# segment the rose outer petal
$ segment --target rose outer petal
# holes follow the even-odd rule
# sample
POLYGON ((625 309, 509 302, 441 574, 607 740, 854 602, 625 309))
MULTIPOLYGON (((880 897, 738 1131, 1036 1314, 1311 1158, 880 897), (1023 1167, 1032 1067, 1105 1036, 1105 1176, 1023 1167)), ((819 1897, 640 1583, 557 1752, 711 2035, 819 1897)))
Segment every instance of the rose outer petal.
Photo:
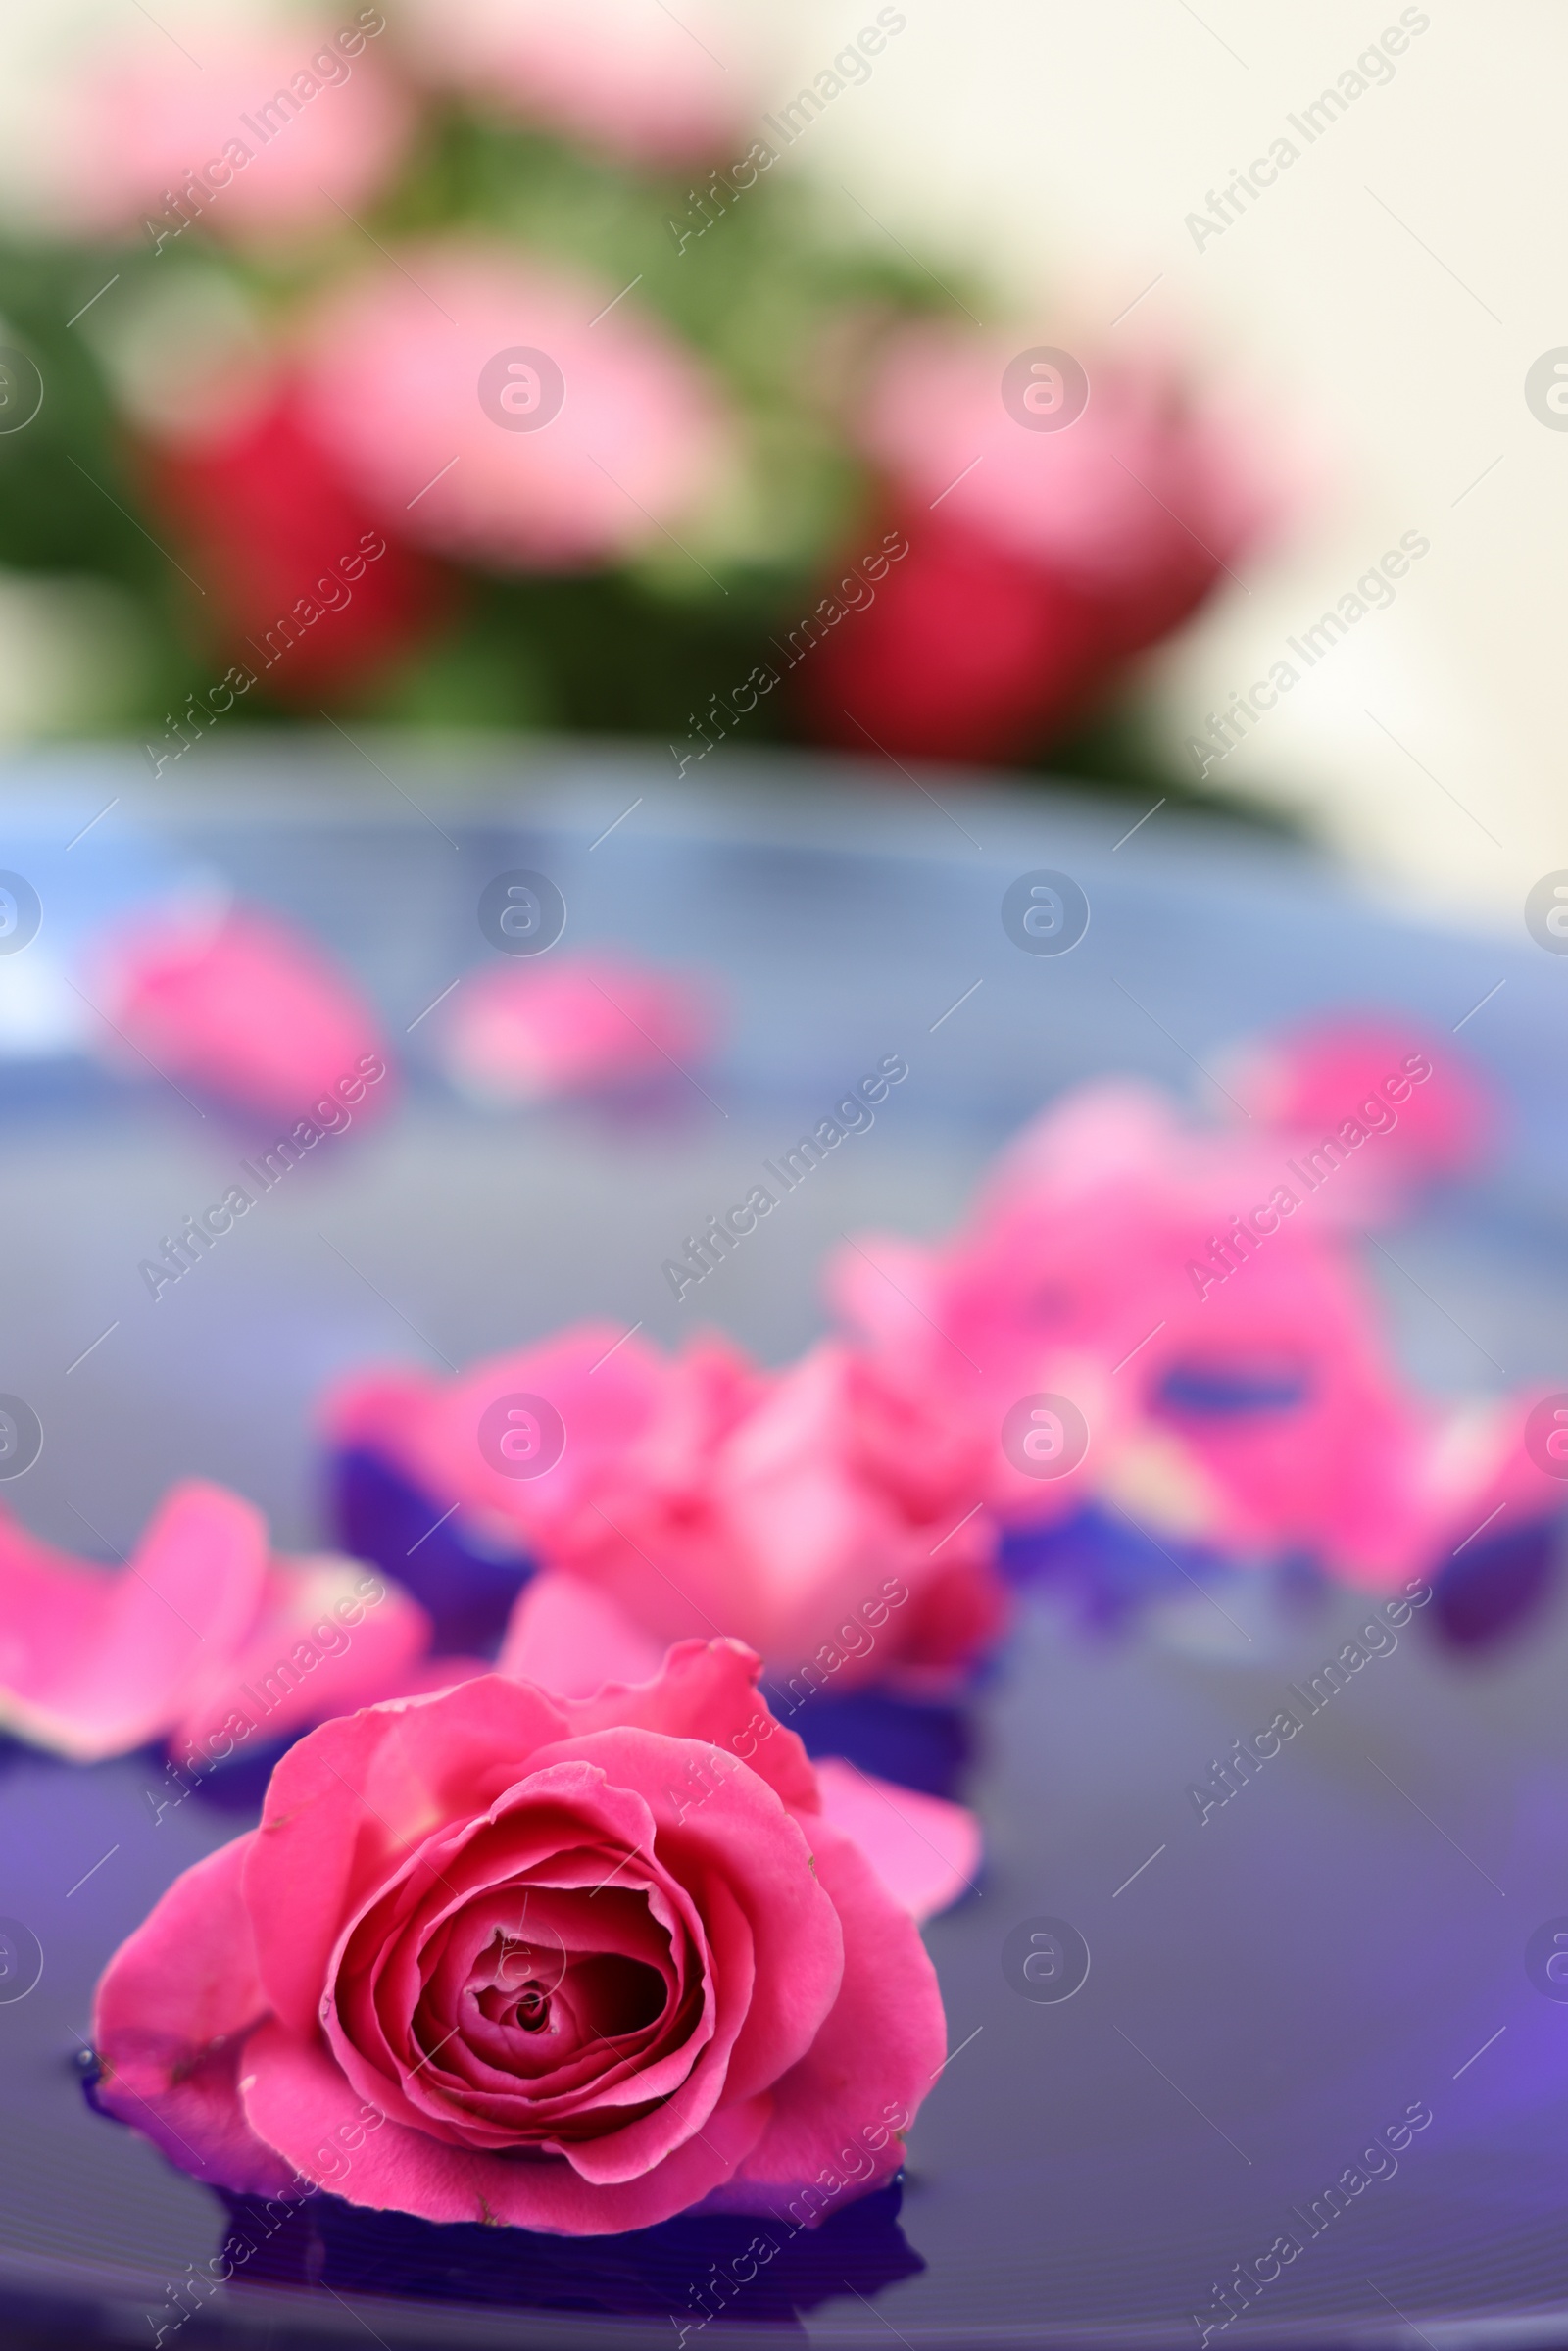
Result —
POLYGON ((721 2185, 755 2145, 769 2119, 766 2095, 725 2106, 678 2148, 638 2179, 611 2185, 589 2183, 560 2158, 499 2154, 449 2146, 392 2120, 377 2120, 375 2109, 358 2096, 318 2039, 296 2036, 275 2021, 262 2026, 248 2041, 240 2091, 251 2128, 303 2174, 357 2206, 407 2212, 434 2222, 488 2222, 570 2235, 606 2234, 653 2226, 681 2212, 721 2185))
POLYGON ((810 1825, 817 1878, 837 1908, 844 1932, 845 1969, 838 2000, 803 2059, 774 2085, 772 2121, 730 2181, 710 2200, 710 2209, 785 2213, 812 2185, 823 2200, 805 2216, 814 2222, 838 2195, 865 2192, 895 2172, 905 2159, 902 2138, 944 2060, 946 2025, 936 1975, 913 1922, 882 1886, 860 1848, 824 1822, 810 1825))
POLYGON ((737 1640, 722 1639, 709 1641, 687 1641, 670 1646, 658 1677, 629 1690, 608 1689, 589 1700, 563 1702, 574 1733, 629 1725, 710 1743, 746 1764, 769 1785, 789 1810, 815 1814, 820 1802, 814 1771, 799 1737, 776 1722, 756 1687, 762 1666, 759 1655, 737 1640))
POLYGON ((942 1912, 972 1885, 981 1860, 982 1840, 978 1820, 966 1807, 870 1776, 843 1758, 827 1757, 815 1764, 824 1818, 860 1847, 887 1891, 918 1921, 942 1912))
POLYGON ((541 1692, 491 1674, 426 1697, 394 1701, 319 1726, 282 1756, 270 1782, 262 1820, 245 1870, 245 1895, 255 1926, 261 1977, 278 2017, 300 2033, 314 2032, 331 1954, 344 1923, 385 1880, 411 1848, 447 1824, 480 1813, 526 1771, 533 1751, 566 1734, 566 1717, 541 1692))
POLYGON ((92 2025, 93 2041, 102 2069, 96 2092, 97 2104, 150 2136, 171 2161, 214 2185, 265 2196, 300 2189, 289 2166, 248 2127, 235 2082, 248 2033, 268 2011, 241 1891, 241 1872, 255 1833, 249 1833, 189 1868, 174 1882, 143 1924, 117 1951, 98 1986, 92 2025))

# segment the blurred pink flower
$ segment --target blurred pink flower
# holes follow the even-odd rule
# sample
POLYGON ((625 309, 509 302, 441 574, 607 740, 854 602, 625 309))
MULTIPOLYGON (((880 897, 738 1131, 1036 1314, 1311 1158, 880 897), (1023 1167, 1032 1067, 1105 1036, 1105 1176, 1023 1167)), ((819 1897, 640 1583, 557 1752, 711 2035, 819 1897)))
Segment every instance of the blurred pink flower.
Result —
MULTIPOLYGON (((345 1383, 328 1398, 325 1421, 338 1444, 375 1449, 436 1503, 462 1502, 545 1568, 586 1580, 620 1615, 605 1618, 607 1655, 620 1672, 647 1661, 663 1642, 716 1627, 752 1642, 784 1678, 809 1667, 836 1690, 894 1673, 923 1683, 966 1665, 999 1631, 1004 1611, 971 1454, 951 1443, 939 1475, 889 1447, 890 1418, 866 1405, 860 1370, 842 1348, 822 1346, 781 1374, 759 1373, 723 1341, 700 1337, 674 1361, 608 1326, 583 1325, 443 1381, 423 1374, 374 1374, 345 1383), (560 1432, 519 1473, 486 1434, 486 1414, 516 1397, 543 1400, 560 1432)), ((556 1605, 534 1583, 520 1600, 518 1640, 552 1639, 556 1605)), ((573 1617, 557 1647, 567 1658, 578 1636, 573 1617)), ((915 1437, 932 1434, 923 1403, 915 1437)))
POLYGON ((213 19, 199 65, 178 63, 165 47, 148 47, 88 69, 78 91, 75 150, 80 174, 73 198, 84 225, 112 231, 152 224, 153 242, 162 251, 161 232, 178 235, 189 220, 224 239, 255 240, 342 225, 344 213, 369 201, 387 181, 402 156, 412 123, 411 102, 365 44, 384 25, 376 10, 367 10, 339 31, 305 19, 294 28, 251 29, 213 19))
POLYGON ((1058 431, 1028 428, 1004 400, 1003 377, 1018 347, 935 326, 913 326, 891 340, 867 401, 861 432, 868 454, 920 512, 938 497, 950 522, 968 525, 991 543, 1117 599, 1128 645, 1149 641, 1183 614, 1198 594, 1250 546, 1276 514, 1278 498, 1265 489, 1260 453, 1249 448, 1235 421, 1196 402, 1172 367, 1147 359, 1088 364, 1089 397, 1081 415, 1058 431))
POLYGON ((370 272, 328 295, 306 351, 306 412, 319 438, 389 524, 448 555, 505 569, 568 569, 621 559, 660 535, 717 482, 730 433, 719 396, 697 359, 612 284, 479 243, 449 240, 406 248, 395 266, 370 272))
POLYGON ((1354 1154, 1355 1176, 1376 1176, 1375 1192, 1381 1200, 1430 1177, 1466 1172, 1487 1156, 1497 1136, 1499 1107, 1473 1061, 1449 1041, 1437 1042, 1389 1017, 1347 1013, 1314 1020, 1247 1044, 1230 1058, 1225 1084, 1250 1116, 1290 1135, 1300 1150, 1309 1151, 1356 1118, 1378 1136, 1378 1151, 1354 1154))
POLYGON ((90 998, 111 1027, 103 1049, 118 1068, 146 1075, 147 1065, 235 1105, 315 1126, 310 1144, 382 1108, 391 1093, 383 1045, 374 1016, 347 978, 316 944, 277 918, 254 908, 206 906, 140 917, 97 943, 89 984, 90 998))
POLYGON ((714 1014, 707 993, 697 982, 620 957, 587 955, 495 968, 470 975, 454 997, 443 1034, 444 1060, 456 1085, 481 1100, 510 1103, 611 1090, 670 1075, 671 1065, 687 1065, 705 1055, 713 1038, 714 1014))
POLYGON ((702 0, 683 0, 677 16, 649 0, 416 0, 401 15, 421 68, 429 77, 461 89, 478 101, 634 163, 669 166, 714 158, 744 134, 754 96, 749 75, 738 70, 733 33, 702 0))
POLYGON ((409 1688, 429 1639, 429 1623, 413 1599, 356 1562, 338 1558, 270 1558, 265 1520, 251 1505, 215 1485, 190 1480, 171 1491, 143 1534, 130 1566, 122 1571, 92 1566, 54 1550, 0 1515, 0 1721, 11 1734, 79 1761, 93 1761, 165 1738, 179 1758, 207 1767, 256 1731, 259 1744, 409 1688))
POLYGON ((832 1263, 830 1291, 859 1348, 992 1433, 986 1498, 1003 1522, 1041 1525, 1087 1499, 1109 1503, 1157 1537, 1206 1544, 1244 1563, 1305 1554, 1342 1580, 1376 1591, 1436 1568, 1506 1502, 1518 1524, 1557 1514, 1563 1496, 1522 1442, 1533 1394, 1455 1407, 1419 1396, 1402 1377, 1387 1343, 1378 1299, 1353 1248, 1371 1200, 1396 1198, 1398 1166, 1380 1178, 1362 1168, 1392 1136, 1354 1119, 1360 1094, 1393 1038, 1407 1052, 1407 1035, 1340 1031, 1329 1070, 1302 1056, 1301 1109, 1309 1074, 1331 1089, 1336 1071, 1355 1075, 1331 1131, 1353 1122, 1360 1137, 1305 1173, 1295 1125, 1207 1132, 1187 1126, 1152 1088, 1108 1084, 1079 1089, 1027 1128, 995 1166, 964 1228, 936 1247, 866 1235, 832 1263), (1064 1395, 1088 1421, 1091 1442, 1076 1479, 1034 1480, 995 1434, 1022 1397, 1064 1395))
POLYGON ((815 650, 800 685, 816 735, 863 750, 868 732, 890 751, 952 759, 1012 759, 1054 738, 1086 715, 1123 662, 1182 623, 1278 518, 1281 500, 1264 486, 1263 461, 1238 423, 1192 400, 1173 367, 1148 359, 1090 364, 1087 407, 1058 430, 1032 429, 1003 391, 1017 347, 935 325, 915 325, 891 338, 866 397, 859 432, 911 550, 869 602, 815 650))

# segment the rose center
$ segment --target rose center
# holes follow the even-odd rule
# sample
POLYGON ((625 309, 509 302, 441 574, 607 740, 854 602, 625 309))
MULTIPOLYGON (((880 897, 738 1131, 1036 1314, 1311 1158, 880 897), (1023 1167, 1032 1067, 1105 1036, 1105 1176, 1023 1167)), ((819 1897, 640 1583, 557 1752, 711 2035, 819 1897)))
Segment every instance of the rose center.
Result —
POLYGON ((521 1988, 514 2005, 511 2021, 525 2032, 534 2033, 548 2029, 550 2021, 550 1993, 548 1988, 535 1980, 530 1980, 521 1988))

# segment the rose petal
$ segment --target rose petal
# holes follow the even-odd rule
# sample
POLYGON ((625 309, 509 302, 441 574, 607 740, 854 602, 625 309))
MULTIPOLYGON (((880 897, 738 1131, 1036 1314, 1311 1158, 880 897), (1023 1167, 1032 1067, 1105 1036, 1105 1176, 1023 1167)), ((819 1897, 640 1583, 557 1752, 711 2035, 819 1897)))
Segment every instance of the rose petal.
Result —
POLYGON ((98 2104, 148 2134, 172 2161, 216 2185, 266 2196, 289 2191, 291 2168, 251 2131, 240 2102, 235 2081, 248 2031, 268 2012, 240 1882, 253 1832, 203 1859, 176 1879, 141 1927, 119 1948, 98 1986, 91 2031, 103 2070, 95 2092, 98 2104))
POLYGON ((0 1595, 0 1724, 80 1761, 125 1752, 165 1731, 212 1664, 238 1648, 257 1612, 266 1578, 268 1548, 266 1523, 252 1506, 218 1486, 191 1480, 172 1489, 145 1531, 128 1572, 87 1570, 8 1528, 1 1557, 7 1570, 0 1595))
POLYGON ((671 1737, 700 1739, 720 1747, 763 1778, 790 1810, 814 1813, 819 1805, 815 1775, 799 1737, 776 1722, 757 1688, 762 1661, 741 1641, 726 1639, 710 1641, 687 1641, 669 1647, 658 1676, 630 1690, 607 1690, 585 1701, 564 1701, 564 1708, 576 1732, 612 1725, 634 1725, 671 1737))
MULTIPOLYGON (((562 2152, 582 2179, 605 2183, 629 2181, 646 2173, 695 2133, 704 2133, 729 2088, 727 2077, 737 2036, 745 2022, 755 1983, 754 1939, 749 1922, 721 1880, 706 1888, 705 1908, 710 1947, 708 1958, 710 1984, 717 1989, 716 2018, 712 2039, 699 2053, 686 2079, 662 2107, 601 2137, 562 2143, 562 2152)), ((641 2080, 633 2075, 627 2086, 633 2091, 641 2090, 641 2080)))
POLYGON ((981 1859, 982 1839, 978 1819, 965 1807, 869 1775, 844 1759, 829 1756, 815 1764, 824 1819, 858 1845, 888 1892, 919 1922, 945 1909, 971 1886, 981 1859))
POLYGON ((171 1743, 211 1754, 211 1744, 235 1713, 269 1739, 395 1694, 405 1694, 430 1640, 430 1619, 410 1595, 346 1559, 314 1558, 272 1562, 257 1615, 243 1643, 216 1669, 171 1738, 171 1743), (341 1606, 357 1612, 349 1625, 333 1612, 341 1606))
POLYGON ((936 1975, 912 1921, 881 1885, 860 1848, 823 1822, 811 1828, 817 1879, 836 1906, 845 1934, 845 1970, 839 1997, 808 2052, 774 2086, 772 2121, 728 2185, 710 2200, 710 2208, 784 2212, 810 2182, 824 2201, 804 2216, 814 2221, 834 2194, 864 2191, 897 2170, 904 2160, 902 2138, 942 2064, 947 2031, 936 1975))
MULTIPOLYGON (((570 1758, 596 1762, 613 1787, 640 1793, 655 1819, 655 1855, 675 1881, 689 1889, 706 1919, 710 1887, 722 1884, 734 1894, 751 1929, 756 1950, 756 1982, 748 2014, 729 2062, 730 2087, 739 2097, 766 2087, 808 2047, 837 1995, 843 1962, 839 1919, 808 1862, 808 1837, 760 1774, 711 1745, 694 1745, 641 1729, 620 1726, 570 1738, 570 1758)), ((534 1759, 541 1771, 558 1757, 547 1747, 534 1759)))
POLYGON ((246 1870, 246 1897, 255 1920, 261 1975, 278 2016, 300 2033, 314 2031, 331 1953, 343 1924, 409 1848, 451 1821, 471 1818, 525 1773, 533 1750, 564 1736, 567 1720, 543 1692, 489 1674, 429 1697, 393 1701, 318 1727, 282 1756, 270 1783, 262 1821, 246 1870))
POLYGON ((453 1082, 481 1102, 507 1102, 613 1090, 635 1082, 667 1077, 672 1064, 689 1068, 708 1054, 715 1024, 704 991, 689 978, 621 957, 584 955, 490 968, 471 975, 452 1003, 441 1029, 442 1055, 453 1082))
POLYGON ((663 1660, 666 1645, 646 1632, 608 1594, 574 1574, 542 1570, 529 1581, 515 1601, 495 1670, 564 1696, 590 1697, 608 1683, 635 1685, 655 1678, 663 1660))
POLYGON ((607 2234, 655 2225, 684 2210, 728 2179, 764 2130, 770 2101, 764 2095, 727 2105, 654 2169, 623 2184, 597 2185, 583 2180, 560 2157, 523 2158, 449 2146, 392 2120, 377 2123, 318 2039, 297 2037, 272 2021, 251 2035, 242 2086, 246 2114, 254 2130, 305 2175, 356 2205, 416 2213, 429 2221, 497 2223, 572 2235, 607 2234))
POLYGON ((261 910, 235 906, 214 921, 209 913, 148 917, 110 940, 100 951, 93 994, 121 1040, 156 1065, 243 1107, 286 1121, 292 1135, 310 1121, 312 1149, 323 1126, 330 1130, 371 1113, 393 1095, 374 1018, 350 980, 308 937, 261 910), (345 1109, 335 1090, 348 1085, 361 1088, 354 1110, 345 1109), (326 1113, 319 1122, 312 1117, 315 1104, 326 1113))

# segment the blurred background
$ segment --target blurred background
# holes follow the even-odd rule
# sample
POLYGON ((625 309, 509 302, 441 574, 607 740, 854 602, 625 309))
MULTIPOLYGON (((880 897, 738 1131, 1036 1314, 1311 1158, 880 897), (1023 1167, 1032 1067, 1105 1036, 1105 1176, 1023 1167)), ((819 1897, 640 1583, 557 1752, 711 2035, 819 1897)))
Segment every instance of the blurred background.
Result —
POLYGON ((1332 843, 1375 884, 1479 924, 1516 926, 1530 885, 1561 861, 1551 594, 1565 511, 1568 338, 1551 242, 1552 101, 1566 35, 1542 0, 1465 24, 1439 8, 1322 6, 1301 19, 1232 1, 1139 0, 1105 13, 1030 4, 763 7, 751 0, 409 0, 325 12, 264 0, 62 0, 0 24, 0 729, 11 744, 98 732, 141 741, 150 775, 195 777, 211 746, 258 723, 632 735, 669 745, 670 775, 780 739, 854 749, 900 783, 911 759, 1074 775, 1156 800, 1214 799, 1332 843))

